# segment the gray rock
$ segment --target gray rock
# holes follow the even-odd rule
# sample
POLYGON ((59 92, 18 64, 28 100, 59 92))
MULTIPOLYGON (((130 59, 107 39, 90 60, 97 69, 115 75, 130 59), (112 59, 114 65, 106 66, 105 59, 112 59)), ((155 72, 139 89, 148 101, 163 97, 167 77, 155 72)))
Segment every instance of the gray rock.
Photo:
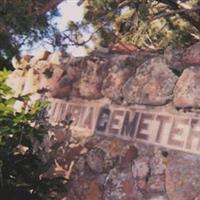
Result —
POLYGON ((135 146, 131 145, 126 145, 128 146, 124 147, 119 158, 119 166, 122 168, 127 168, 131 166, 134 159, 136 159, 138 156, 138 150, 135 146))
POLYGON ((133 178, 137 179, 138 178, 145 178, 149 175, 150 171, 149 162, 149 158, 147 157, 140 157, 135 160, 134 161, 132 168, 132 170, 133 178))
POLYGON ((79 90, 81 97, 89 99, 97 99, 102 97, 103 96, 101 92, 102 84, 105 77, 107 73, 107 69, 108 67, 103 59, 93 58, 94 59, 89 58, 91 59, 86 60, 85 66, 82 72, 82 73, 79 86, 79 90))
POLYGON ((162 155, 161 151, 160 151, 157 149, 155 149, 153 153, 153 157, 150 160, 151 175, 154 176, 163 175, 165 172, 166 166, 164 162, 164 157, 162 155))
POLYGON ((105 184, 104 197, 103 199, 108 200, 144 200, 143 195, 137 188, 137 185, 135 181, 132 177, 132 174, 130 168, 122 171, 120 171, 116 169, 111 170, 107 178, 107 180, 105 184))
POLYGON ((104 158, 105 154, 102 150, 98 149, 93 149, 95 150, 91 150, 88 154, 86 159, 87 163, 91 170, 98 173, 102 173, 104 169, 104 158))
POLYGON ((200 161, 198 157, 192 156, 191 155, 182 153, 174 152, 170 154, 169 154, 167 163, 166 174, 166 188, 168 196, 170 200, 189 200, 194 199, 199 195, 200 191, 199 192, 200 184, 200 161))
POLYGON ((169 68, 169 67, 163 58, 159 57, 157 57, 149 60, 137 68, 136 74, 131 77, 125 84, 123 88, 123 94, 124 98, 127 102, 131 104, 154 105, 163 105, 167 103, 171 100, 172 100, 173 94, 173 89, 174 89, 177 78, 169 68))
POLYGON ((162 176, 160 175, 158 176, 150 176, 148 179, 147 186, 147 190, 149 193, 160 192, 164 193, 165 191, 165 178, 163 174, 162 176))
POLYGON ((122 102, 122 88, 124 84, 130 76, 131 76, 132 72, 131 68, 121 68, 115 65, 110 71, 107 76, 103 82, 102 88, 102 92, 104 96, 109 98, 110 99, 115 102, 122 102))
POLYGON ((193 45, 189 47, 184 51, 182 59, 182 63, 186 64, 187 65, 200 65, 200 42, 199 42, 197 43, 196 43, 193 45))
POLYGON ((183 108, 191 107, 198 108, 200 107, 200 68, 198 67, 191 67, 184 70, 181 76, 177 82, 175 89, 174 96, 174 104, 176 107, 183 108))
POLYGON ((174 70, 175 72, 180 73, 184 70, 185 66, 183 62, 182 61, 182 57, 184 50, 183 48, 174 48, 170 46, 171 47, 166 48, 166 50, 164 52, 164 57, 166 60, 170 68, 174 70))
POLYGON ((84 58, 80 58, 68 57, 64 59, 63 60, 63 64, 61 66, 65 71, 65 76, 68 81, 69 81, 72 87, 70 94, 71 97, 80 97, 79 90, 79 84, 81 76, 81 73, 84 67, 85 67, 84 63, 84 58))

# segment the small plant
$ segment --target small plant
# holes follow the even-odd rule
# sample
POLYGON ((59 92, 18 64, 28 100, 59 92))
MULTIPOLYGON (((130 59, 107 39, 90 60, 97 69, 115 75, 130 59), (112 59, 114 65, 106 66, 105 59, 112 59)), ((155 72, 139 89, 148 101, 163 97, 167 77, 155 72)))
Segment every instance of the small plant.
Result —
POLYGON ((0 72, 0 196, 2 199, 19 200, 33 199, 38 200, 42 199, 46 200, 50 199, 50 192, 59 189, 61 189, 62 179, 42 179, 41 177, 42 169, 45 169, 38 155, 34 154, 32 139, 36 139, 41 142, 45 134, 47 134, 47 127, 45 123, 41 123, 37 118, 39 112, 46 103, 42 102, 37 102, 28 109, 24 106, 20 113, 14 110, 13 106, 17 100, 21 100, 25 106, 29 98, 26 96, 16 98, 12 97, 10 88, 6 86, 5 81, 9 73, 8 71, 4 70, 0 72))

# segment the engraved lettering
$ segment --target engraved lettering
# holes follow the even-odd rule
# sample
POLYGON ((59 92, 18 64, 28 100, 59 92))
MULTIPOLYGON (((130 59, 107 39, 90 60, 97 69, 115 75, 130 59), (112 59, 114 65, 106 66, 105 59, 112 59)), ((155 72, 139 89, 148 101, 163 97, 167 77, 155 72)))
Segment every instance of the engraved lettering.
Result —
POLYGON ((83 122, 83 128, 85 128, 92 129, 93 127, 94 113, 94 108, 92 107, 90 107, 87 109, 88 113, 86 113, 86 116, 83 122))
POLYGON ((138 122, 140 113, 136 112, 129 113, 131 112, 127 111, 125 116, 124 123, 121 133, 121 135, 131 137, 133 138, 137 129, 138 122))
POLYGON ((111 116, 111 118, 109 126, 109 131, 107 131, 111 134, 118 134, 120 133, 122 128, 125 115, 125 111, 123 110, 114 110, 111 116))
POLYGON ((168 136, 169 136, 172 124, 172 117, 168 116, 161 115, 157 115, 156 120, 158 123, 158 127, 156 137, 156 142, 161 143, 166 143, 167 139, 168 141, 168 136))
POLYGON ((154 117, 155 116, 149 113, 141 113, 140 123, 138 129, 137 136, 135 136, 139 139, 148 140, 150 139, 150 134, 152 134, 151 130, 152 128, 152 124, 154 117))
POLYGON ((188 149, 195 151, 200 151, 200 121, 197 119, 192 119, 191 122, 191 130, 187 140, 186 147, 188 149))
POLYGON ((98 118, 96 125, 96 130, 101 132, 105 132, 106 131, 109 120, 110 114, 111 113, 110 109, 106 108, 101 108, 98 118))
POLYGON ((72 116, 73 126, 77 126, 81 117, 80 118, 82 111, 81 113, 81 109, 82 107, 78 105, 70 105, 68 111, 71 115, 72 116))
POLYGON ((190 120, 189 119, 181 118, 182 119, 178 118, 174 118, 174 119, 171 131, 169 136, 168 143, 170 145, 175 146, 181 148, 183 148, 188 134, 189 132, 189 124, 190 120))

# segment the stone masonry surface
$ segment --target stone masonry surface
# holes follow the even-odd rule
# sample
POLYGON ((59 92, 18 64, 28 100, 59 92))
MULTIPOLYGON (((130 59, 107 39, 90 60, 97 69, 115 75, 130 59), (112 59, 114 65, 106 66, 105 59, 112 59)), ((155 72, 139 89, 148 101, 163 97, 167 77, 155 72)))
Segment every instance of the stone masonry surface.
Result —
MULTIPOLYGON (((163 111, 171 111, 177 114, 186 112, 191 113, 199 113, 200 103, 200 86, 199 82, 200 74, 200 42, 185 49, 166 49, 163 55, 155 52, 127 52, 127 54, 95 52, 87 57, 74 57, 66 55, 61 52, 52 52, 43 51, 34 56, 25 56, 18 60, 14 58, 12 62, 15 69, 8 78, 7 83, 13 90, 15 96, 24 95, 30 95, 31 102, 46 98, 55 98, 65 100, 76 100, 101 101, 108 102, 117 106, 138 106, 147 110, 152 109, 156 112, 163 111)), ((136 142, 125 141, 115 137, 93 136, 87 137, 87 133, 82 135, 73 133, 67 128, 56 124, 49 131, 49 136, 45 138, 44 143, 40 148, 42 160, 46 163, 50 161, 48 170, 43 176, 53 177, 61 176, 67 179, 68 193, 52 194, 52 199, 59 200, 200 200, 200 157, 196 155, 136 142)))

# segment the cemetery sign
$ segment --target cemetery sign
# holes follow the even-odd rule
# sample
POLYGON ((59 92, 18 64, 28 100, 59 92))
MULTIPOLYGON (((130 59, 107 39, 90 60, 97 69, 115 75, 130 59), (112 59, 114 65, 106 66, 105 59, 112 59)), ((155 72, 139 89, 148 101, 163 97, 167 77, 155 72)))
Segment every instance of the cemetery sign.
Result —
POLYGON ((62 100, 53 100, 50 105, 48 112, 50 122, 59 122, 66 119, 68 117, 70 117, 72 123, 70 129, 89 133, 89 135, 96 134, 107 136, 112 136, 131 141, 139 141, 152 144, 183 151, 200 154, 200 117, 184 114, 180 115, 162 112, 152 112, 131 107, 125 107, 109 105, 103 105, 99 103, 71 102, 72 101, 67 102, 62 100))

